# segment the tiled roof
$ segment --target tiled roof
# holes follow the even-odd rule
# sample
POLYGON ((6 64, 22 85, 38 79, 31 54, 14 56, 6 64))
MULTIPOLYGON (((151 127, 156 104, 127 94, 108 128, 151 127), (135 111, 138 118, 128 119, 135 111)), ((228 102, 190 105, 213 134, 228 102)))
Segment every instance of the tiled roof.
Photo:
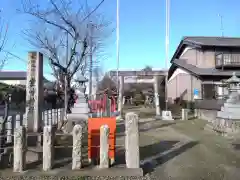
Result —
POLYGON ((195 74, 201 76, 209 76, 207 75, 216 76, 232 76, 233 72, 236 72, 236 75, 239 76, 240 76, 240 72, 235 70, 236 71, 232 70, 224 70, 212 68, 200 68, 193 65, 189 64, 186 63, 186 60, 182 59, 175 59, 173 63, 174 64, 195 74))
POLYGON ((190 42, 198 45, 209 46, 221 46, 236 47, 240 47, 240 38, 234 37, 216 37, 198 36, 187 36, 183 38, 183 42, 190 42))
POLYGON ((24 71, 0 71, 0 78, 22 78, 20 79, 26 78, 26 72, 24 71))
MULTIPOLYGON (((0 79, 9 79, 7 78, 12 79, 26 79, 27 75, 27 72, 25 71, 0 71, 0 79)), ((46 82, 49 82, 44 76, 44 80, 42 81, 46 82)))
POLYGON ((183 38, 180 42, 171 60, 171 62, 179 58, 186 46, 200 47, 198 48, 200 48, 204 46, 207 47, 207 46, 212 47, 225 47, 240 48, 240 38, 235 37, 215 37, 197 36, 185 36, 187 37, 183 37, 183 38))

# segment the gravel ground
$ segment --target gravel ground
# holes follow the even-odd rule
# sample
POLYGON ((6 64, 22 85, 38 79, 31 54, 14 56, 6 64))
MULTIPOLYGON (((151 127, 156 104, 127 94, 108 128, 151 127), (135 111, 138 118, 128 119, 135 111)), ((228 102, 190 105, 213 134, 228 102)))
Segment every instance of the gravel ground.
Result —
MULTIPOLYGON (((186 180, 196 180, 205 179, 203 180, 239 179, 240 173, 237 171, 240 166, 240 154, 237 149, 234 149, 232 145, 233 142, 223 137, 216 135, 212 132, 203 131, 205 122, 201 120, 193 120, 189 121, 177 121, 176 124, 162 124, 162 127, 156 129, 154 128, 146 132, 142 132, 140 138, 141 146, 146 146, 146 144, 153 144, 147 146, 152 147, 153 151, 157 151, 160 153, 152 158, 148 158, 144 166, 145 171, 150 179, 159 179, 163 180, 167 179, 186 180)), ((146 159, 145 153, 148 157, 155 154, 150 148, 143 152, 141 149, 141 160, 146 159)), ((237 143, 235 140, 235 148, 237 143)), ((144 147, 140 148, 144 150, 144 147)))

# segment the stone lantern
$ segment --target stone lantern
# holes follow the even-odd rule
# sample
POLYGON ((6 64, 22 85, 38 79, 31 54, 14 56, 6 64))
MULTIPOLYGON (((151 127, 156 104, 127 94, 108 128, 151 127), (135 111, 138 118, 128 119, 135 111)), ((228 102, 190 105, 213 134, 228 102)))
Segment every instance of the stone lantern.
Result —
POLYGON ((240 79, 237 77, 235 72, 234 72, 232 77, 225 81, 227 83, 228 87, 228 92, 229 90, 228 97, 226 103, 234 103, 234 104, 238 102, 239 102, 240 98, 239 100, 239 92, 240 88, 239 83, 240 85, 240 79))
POLYGON ((239 92, 240 88, 239 83, 240 85, 240 80, 236 75, 236 73, 233 73, 233 76, 224 82, 227 84, 229 93, 226 101, 222 107, 221 106, 221 111, 218 111, 216 120, 213 122, 214 126, 213 129, 218 132, 225 134, 226 133, 234 133, 238 131, 237 122, 240 122, 240 110, 239 112, 240 106, 240 100, 239 96, 240 96, 239 92))
POLYGON ((85 95, 86 89, 85 83, 89 81, 85 78, 85 77, 81 75, 80 78, 79 76, 77 80, 75 80, 76 84, 76 91, 78 91, 77 94, 78 92, 85 95))

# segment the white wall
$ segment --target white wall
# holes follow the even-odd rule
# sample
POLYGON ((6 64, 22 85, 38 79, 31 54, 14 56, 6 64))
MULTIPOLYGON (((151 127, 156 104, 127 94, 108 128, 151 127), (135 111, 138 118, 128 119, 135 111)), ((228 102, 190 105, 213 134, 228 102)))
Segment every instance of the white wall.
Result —
POLYGON ((177 68, 174 72, 171 77, 168 81, 169 82, 177 76, 177 75, 182 74, 190 74, 184 70, 180 68, 177 68))
POLYGON ((0 80, 1 83, 3 83, 11 85, 26 85, 26 80, 0 80))
MULTIPOLYGON (((182 74, 190 74, 188 72, 180 68, 177 68, 174 72, 171 77, 168 81, 169 82, 177 76, 177 75, 182 74)), ((190 47, 186 47, 180 56, 179 60, 185 53, 189 50, 192 49, 194 49, 190 47)))

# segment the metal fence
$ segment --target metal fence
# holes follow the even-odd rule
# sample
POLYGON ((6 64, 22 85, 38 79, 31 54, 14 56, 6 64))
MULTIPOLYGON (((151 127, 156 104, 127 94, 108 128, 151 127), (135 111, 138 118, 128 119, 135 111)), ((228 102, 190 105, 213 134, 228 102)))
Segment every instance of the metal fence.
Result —
MULTIPOLYGON (((1 127, 0 147, 0 156, 4 158, 4 155, 8 156, 10 151, 11 152, 12 152, 13 146, 13 141, 14 129, 19 128, 19 127, 28 124, 28 125, 32 123, 27 122, 26 121, 26 115, 22 113, 20 113, 14 114, 16 113, 9 115, 6 122, 4 122, 4 117, 0 115, 1 127)), ((49 125, 55 126, 57 127, 60 122, 60 121, 64 119, 64 110, 65 109, 61 108, 60 109, 56 109, 46 110, 42 112, 42 116, 41 127, 43 127, 49 125)), ((31 133, 27 132, 27 136, 30 137, 34 137, 41 136, 41 133, 31 133)), ((34 141, 35 144, 37 140, 38 139, 34 138, 35 140, 30 140, 30 144, 34 141)), ((33 125, 33 120, 32 122, 33 125)))

